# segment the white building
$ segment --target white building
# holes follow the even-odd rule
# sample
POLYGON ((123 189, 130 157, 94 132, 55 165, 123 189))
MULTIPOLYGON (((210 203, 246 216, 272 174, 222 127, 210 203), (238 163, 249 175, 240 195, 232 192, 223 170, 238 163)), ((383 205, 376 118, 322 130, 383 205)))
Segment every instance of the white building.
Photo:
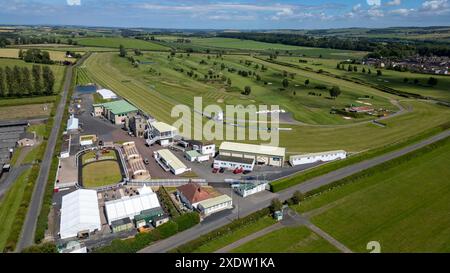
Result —
POLYGON ((285 153, 285 148, 277 147, 274 146, 258 145, 241 143, 229 142, 222 142, 219 148, 219 154, 225 156, 255 159, 255 164, 259 164, 273 166, 281 167, 284 165, 285 153))
POLYGON ((117 99, 118 97, 114 92, 108 89, 100 89, 96 91, 102 98, 106 100, 117 99))
POLYGON ((232 157, 233 156, 218 155, 214 160, 214 161, 213 165, 215 169, 219 169, 221 168, 230 170, 241 169, 245 171, 253 171, 255 164, 255 159, 250 158, 232 157))
POLYGON ((241 184, 233 189, 241 196, 245 198, 246 197, 266 190, 268 183, 266 182, 262 182, 264 183, 245 183, 241 184))
POLYGON ((62 197, 60 232, 61 239, 77 237, 78 233, 84 231, 93 232, 97 230, 101 230, 101 224, 99 208, 97 196, 97 192, 94 190, 79 189, 62 197))
POLYGON ((204 142, 193 140, 188 140, 189 145, 192 146, 192 149, 197 151, 201 154, 203 155, 207 155, 210 157, 214 157, 216 152, 216 146, 214 143, 210 142, 204 142))
POLYGON ((181 160, 176 157, 172 152, 167 149, 161 149, 163 150, 155 151, 154 154, 154 158, 165 171, 171 171, 173 174, 178 175, 187 172, 192 170, 188 168, 187 168, 185 164, 181 162, 181 160))
POLYGON ((173 142, 174 137, 178 136, 178 129, 168 124, 161 122, 155 122, 157 121, 150 122, 149 120, 149 126, 148 130, 147 139, 146 141, 148 145, 152 145, 157 142, 162 146, 167 146, 172 144, 173 142))
POLYGON ((320 161, 325 162, 331 161, 339 159, 345 159, 347 155, 345 151, 341 150, 336 150, 338 151, 332 151, 317 153, 312 153, 300 155, 291 156, 289 161, 292 166, 307 164, 318 162, 320 161))
POLYGON ((202 217, 206 217, 212 214, 228 209, 232 209, 232 198, 226 195, 222 195, 214 198, 207 199, 198 203, 197 208, 200 212, 202 216, 202 217))
POLYGON ((139 215, 142 211, 154 208, 160 207, 160 204, 156 194, 148 187, 144 187, 139 190, 139 195, 131 196, 126 196, 116 200, 105 202, 105 210, 107 219, 110 226, 113 221, 122 219, 127 217, 133 220, 134 216, 139 215))
POLYGON ((186 151, 185 154, 186 159, 187 159, 191 162, 202 162, 207 161, 210 159, 209 155, 200 154, 197 150, 189 150, 191 151, 186 151))
POLYGON ((71 131, 78 130, 79 128, 79 119, 74 117, 74 115, 71 115, 69 119, 68 118, 67 127, 67 131, 71 131))

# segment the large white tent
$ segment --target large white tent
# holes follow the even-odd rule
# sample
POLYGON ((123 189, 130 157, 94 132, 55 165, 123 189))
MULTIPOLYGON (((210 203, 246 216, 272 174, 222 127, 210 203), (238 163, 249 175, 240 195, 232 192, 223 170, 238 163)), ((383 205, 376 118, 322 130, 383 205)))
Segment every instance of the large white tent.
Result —
POLYGON ((113 221, 129 217, 132 221, 135 215, 139 215, 142 211, 154 208, 160 207, 160 204, 156 194, 149 187, 145 187, 139 190, 140 194, 131 197, 127 196, 121 198, 121 199, 105 202, 106 214, 109 225, 113 221))
POLYGON ((69 119, 68 118, 67 126, 67 130, 69 131, 74 130, 78 130, 79 128, 79 119, 74 117, 74 115, 71 115, 69 119))
POLYGON ((99 208, 97 196, 97 192, 93 190, 80 189, 78 190, 66 195, 62 199, 61 217, 60 230, 60 235, 62 239, 77 237, 78 232, 88 230, 92 232, 96 230, 101 230, 101 225, 99 208))
POLYGON ((108 89, 100 89, 96 91, 98 92, 96 93, 99 93, 103 99, 117 99, 117 95, 112 91, 108 89))

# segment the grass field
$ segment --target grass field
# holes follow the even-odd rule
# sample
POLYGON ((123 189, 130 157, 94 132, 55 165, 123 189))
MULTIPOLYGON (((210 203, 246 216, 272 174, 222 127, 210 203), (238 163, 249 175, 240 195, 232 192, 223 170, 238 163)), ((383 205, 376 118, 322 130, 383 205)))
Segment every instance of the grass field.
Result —
POLYGON ((15 216, 20 206, 28 180, 28 177, 30 173, 30 169, 19 176, 19 177, 11 187, 4 195, 0 200, 0 222, 2 223, 0 226, 0 250, 3 250, 8 238, 15 219, 15 216))
POLYGON ((119 183, 122 179, 122 177, 118 163, 114 161, 102 161, 98 162, 92 163, 83 167, 82 171, 83 187, 88 188, 95 188, 109 185, 113 185, 119 183))
POLYGON ((381 252, 450 252, 450 217, 448 217, 450 200, 450 182, 447 178, 450 174, 449 166, 450 162, 450 142, 448 138, 445 144, 425 153, 420 154, 408 160, 380 171, 371 176, 363 177, 352 182, 308 199, 296 208, 300 212, 309 212, 314 223, 353 250, 359 252, 367 252, 366 245, 369 241, 377 241, 381 243, 381 252))
MULTIPOLYGON (((162 121, 172 122, 176 119, 170 117, 170 111, 174 105, 181 103, 191 106, 194 95, 203 96, 204 105, 211 103, 221 104, 216 101, 223 99, 225 104, 238 104, 261 103, 260 99, 256 94, 270 94, 275 90, 265 89, 258 84, 253 83, 254 100, 242 97, 239 92, 227 92, 217 88, 214 84, 210 84, 194 80, 166 65, 159 65, 160 59, 168 59, 166 54, 145 54, 145 58, 153 59, 158 65, 141 65, 138 69, 134 69, 127 61, 113 54, 105 53, 95 53, 85 63, 89 77, 98 84, 113 90, 118 94, 128 99, 138 107, 162 121)), ((402 100, 401 104, 413 111, 384 121, 388 126, 384 128, 369 123, 325 126, 309 125, 285 125, 293 130, 286 132, 280 132, 280 146, 288 147, 288 155, 304 152, 316 152, 339 149, 344 149, 350 152, 358 152, 383 146, 387 144, 397 142, 444 123, 450 121, 450 108, 434 105, 430 103, 411 100, 402 100)), ((364 86, 344 81, 339 82, 327 76, 314 73, 306 74, 297 69, 280 67, 274 65, 267 69, 281 70, 285 69, 298 75, 295 77, 309 77, 312 83, 323 81, 329 84, 339 84, 344 92, 359 92, 372 95, 383 105, 387 99, 399 98, 364 86)), ((326 117, 324 106, 312 101, 309 108, 311 117, 318 116, 326 117)), ((252 80, 244 78, 240 81, 235 74, 232 86, 245 84, 252 80)), ((273 98, 283 105, 287 101, 282 95, 273 93, 273 98)), ((195 67, 199 62, 195 61, 184 61, 185 65, 195 67)), ((232 58, 227 56, 223 62, 236 63, 232 58)), ((307 112, 301 108, 297 111, 308 116, 307 112)), ((203 77, 202 70, 197 70, 199 78, 203 77)), ((265 101, 271 103, 270 95, 266 96, 265 101)), ((255 60, 268 66, 267 62, 255 60)), ((239 62, 235 68, 241 67, 239 62)))
POLYGON ((383 76, 378 77, 376 74, 376 68, 362 65, 356 65, 358 68, 358 72, 351 72, 347 71, 348 65, 345 65, 346 70, 340 70, 336 67, 338 60, 311 58, 287 57, 281 56, 276 60, 288 63, 293 64, 312 69, 315 71, 322 69, 336 75, 359 79, 376 85, 385 86, 406 92, 418 94, 444 100, 450 101, 450 76, 431 75, 407 72, 401 72, 392 70, 382 69, 383 76), (435 87, 430 87, 427 82, 430 77, 434 77, 438 79, 438 83, 435 87), (299 59, 306 60, 308 63, 299 63, 299 59), (419 80, 420 84, 414 84, 415 79, 419 80), (371 69, 372 74, 367 74, 368 69, 371 69), (362 68, 365 68, 366 73, 362 73, 362 68), (409 82, 404 82, 405 77, 409 82))
POLYGON ((80 38, 76 40, 79 45, 91 47, 98 47, 117 48, 121 45, 128 49, 154 50, 159 51, 167 51, 169 48, 162 46, 158 44, 147 41, 140 40, 128 38, 80 38))
POLYGON ((18 106, 6 106, 0 107, 0 120, 19 119, 26 119, 31 118, 46 117, 50 115, 52 104, 48 103, 44 104, 30 104, 18 106))
POLYGON ((246 225, 241 228, 230 233, 224 234, 223 236, 216 238, 196 249, 193 253, 211 253, 232 243, 253 233, 263 229, 275 223, 275 220, 271 217, 267 216, 260 219, 250 224, 246 225))
MULTIPOLYGON (((72 58, 67 58, 65 55, 65 51, 52 51, 48 50, 48 51, 50 55, 50 59, 53 61, 68 61, 72 62, 76 60, 72 58)), ((20 49, 14 48, 3 48, 1 49, 0 50, 0 58, 18 58, 16 59, 20 58, 18 57, 20 49)))
MULTIPOLYGON (((62 90, 64 74, 65 74, 66 67, 61 65, 50 65, 55 77, 55 81, 54 92, 57 93, 62 90)), ((27 63, 21 60, 7 59, 0 59, 0 67, 4 67, 8 66, 12 68, 16 65, 20 67, 24 67, 25 66, 31 69, 33 65, 32 63, 27 63)), ((41 65, 42 67, 46 65, 41 65)))
POLYGON ((303 226, 297 227, 286 227, 275 231, 246 243, 232 250, 231 253, 330 253, 339 252, 336 248, 320 237, 303 226))
POLYGON ((51 103, 55 101, 56 100, 56 96, 41 96, 41 97, 21 98, 2 98, 0 101, 0 107, 9 106, 23 105, 34 104, 40 104, 51 103))

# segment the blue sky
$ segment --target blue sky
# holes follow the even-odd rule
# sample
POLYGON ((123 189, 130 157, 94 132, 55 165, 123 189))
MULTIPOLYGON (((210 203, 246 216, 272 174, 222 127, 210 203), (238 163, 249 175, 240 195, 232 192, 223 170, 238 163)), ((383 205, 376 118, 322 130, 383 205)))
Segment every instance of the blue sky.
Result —
POLYGON ((425 26, 450 25, 450 0, 296 0, 258 0, 209 1, 203 0, 171 1, 135 0, 124 1, 114 0, 0 0, 0 24, 46 24, 133 27, 227 29, 307 29, 353 27, 425 26))

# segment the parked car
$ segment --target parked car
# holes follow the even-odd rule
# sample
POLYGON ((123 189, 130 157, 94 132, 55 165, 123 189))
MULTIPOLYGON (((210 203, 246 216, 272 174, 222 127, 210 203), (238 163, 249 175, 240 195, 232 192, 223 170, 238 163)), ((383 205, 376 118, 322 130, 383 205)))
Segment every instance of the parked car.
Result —
POLYGON ((219 173, 224 173, 225 171, 225 169, 224 168, 220 168, 219 173))
POLYGON ((219 170, 220 169, 214 168, 213 167, 212 173, 217 173, 219 170))
POLYGON ((235 174, 241 174, 243 171, 243 169, 241 168, 237 168, 232 172, 235 174))

